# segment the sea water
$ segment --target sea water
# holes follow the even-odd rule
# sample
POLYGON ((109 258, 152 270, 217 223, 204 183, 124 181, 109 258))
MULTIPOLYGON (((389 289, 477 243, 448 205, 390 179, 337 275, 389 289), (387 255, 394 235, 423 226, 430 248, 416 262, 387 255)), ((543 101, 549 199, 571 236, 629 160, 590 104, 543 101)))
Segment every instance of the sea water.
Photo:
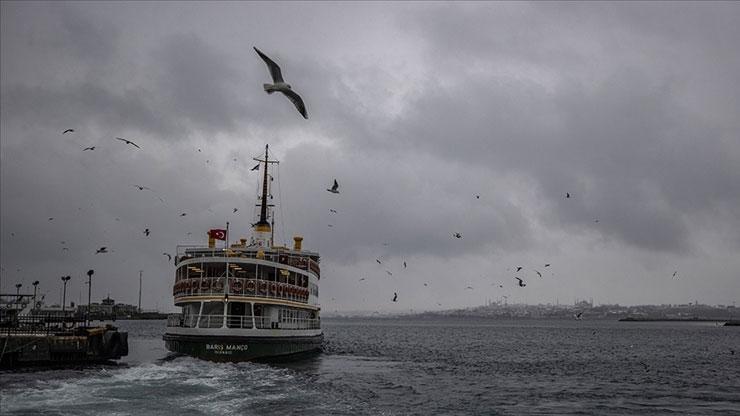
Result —
POLYGON ((511 321, 451 318, 422 319, 416 318, 378 319, 324 319, 324 352, 298 361, 285 363, 213 363, 167 353, 162 338, 165 321, 119 321, 114 324, 129 332, 130 354, 116 366, 96 366, 72 369, 0 372, 0 414, 21 415, 373 415, 618 415, 633 414, 740 415, 740 327, 723 327, 710 323, 520 320, 511 321))

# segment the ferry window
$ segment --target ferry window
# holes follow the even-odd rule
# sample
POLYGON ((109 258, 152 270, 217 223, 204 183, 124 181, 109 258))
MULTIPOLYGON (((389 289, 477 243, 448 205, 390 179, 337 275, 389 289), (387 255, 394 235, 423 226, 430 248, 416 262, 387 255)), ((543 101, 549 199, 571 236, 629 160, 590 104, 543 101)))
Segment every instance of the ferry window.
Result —
POLYGON ((198 315, 200 307, 200 303, 198 302, 196 303, 189 303, 184 306, 182 310, 184 315, 198 315))
POLYGON ((226 272, 226 263, 203 263, 202 268, 203 266, 204 276, 207 277, 221 277, 225 276, 226 272))
POLYGON ((224 309, 224 303, 219 301, 217 302, 205 302, 203 306, 203 310, 202 315, 223 315, 224 309))

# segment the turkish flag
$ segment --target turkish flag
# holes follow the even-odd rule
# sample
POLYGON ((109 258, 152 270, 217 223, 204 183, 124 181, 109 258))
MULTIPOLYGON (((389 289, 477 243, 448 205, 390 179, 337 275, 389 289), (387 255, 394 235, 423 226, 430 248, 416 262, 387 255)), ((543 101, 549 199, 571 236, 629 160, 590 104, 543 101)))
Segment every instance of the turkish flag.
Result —
POLYGON ((225 241, 226 239, 226 230, 220 229, 212 229, 209 231, 209 235, 211 238, 225 241))

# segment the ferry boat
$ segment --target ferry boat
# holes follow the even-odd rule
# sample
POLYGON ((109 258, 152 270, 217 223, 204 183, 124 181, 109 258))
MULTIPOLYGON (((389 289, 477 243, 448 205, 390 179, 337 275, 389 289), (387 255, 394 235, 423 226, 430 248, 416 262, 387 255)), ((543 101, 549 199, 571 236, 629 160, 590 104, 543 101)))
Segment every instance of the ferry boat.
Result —
POLYGON ((258 199, 259 219, 252 226, 251 239, 241 238, 236 244, 228 244, 228 230, 209 230, 207 246, 178 246, 175 261, 176 267, 173 291, 175 306, 182 308, 181 313, 168 316, 164 340, 168 350, 212 361, 243 361, 292 357, 319 350, 324 339, 320 323, 319 288, 320 270, 318 253, 302 249, 302 236, 293 236, 293 248, 275 245, 273 206, 268 203, 271 178, 267 168, 278 161, 268 159, 269 146, 266 146, 264 159, 255 158, 263 169, 261 194, 258 199), (225 247, 216 248, 216 240, 226 240, 225 247))

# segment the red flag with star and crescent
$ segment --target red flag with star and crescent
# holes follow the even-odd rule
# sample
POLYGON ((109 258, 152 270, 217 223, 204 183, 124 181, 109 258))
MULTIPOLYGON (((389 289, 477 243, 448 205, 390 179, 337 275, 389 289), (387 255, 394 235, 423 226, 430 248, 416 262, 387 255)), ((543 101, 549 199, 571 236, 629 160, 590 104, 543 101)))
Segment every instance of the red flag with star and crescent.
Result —
POLYGON ((214 239, 226 241, 226 230, 220 229, 212 229, 210 230, 209 231, 209 236, 214 239))

